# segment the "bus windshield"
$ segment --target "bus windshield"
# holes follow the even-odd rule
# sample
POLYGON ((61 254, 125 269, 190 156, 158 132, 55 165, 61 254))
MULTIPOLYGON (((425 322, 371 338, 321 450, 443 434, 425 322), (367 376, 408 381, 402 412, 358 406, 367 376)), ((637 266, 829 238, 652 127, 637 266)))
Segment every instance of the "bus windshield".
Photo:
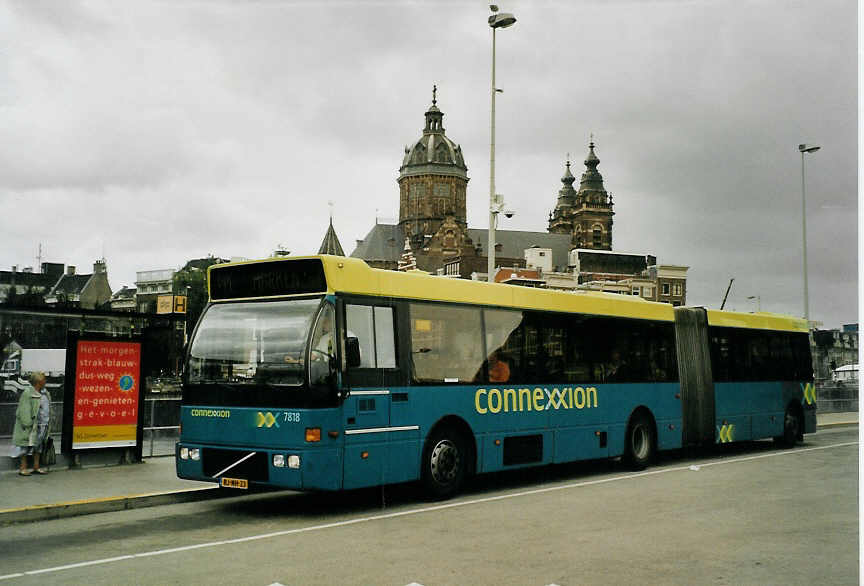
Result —
POLYGON ((211 384, 300 386, 306 380, 304 366, 307 340, 317 311, 321 303, 320 298, 299 300, 247 303, 225 303, 211 306, 203 316, 192 341, 187 364, 188 384, 211 384))

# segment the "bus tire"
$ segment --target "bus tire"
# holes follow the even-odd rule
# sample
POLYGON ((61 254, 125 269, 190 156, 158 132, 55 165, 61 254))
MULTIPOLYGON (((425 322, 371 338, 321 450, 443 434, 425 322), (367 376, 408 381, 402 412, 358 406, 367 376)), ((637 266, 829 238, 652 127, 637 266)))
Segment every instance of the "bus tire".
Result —
POLYGON ((794 447, 802 436, 802 428, 801 418, 797 410, 791 405, 785 409, 783 435, 774 437, 775 443, 783 447, 789 448, 794 447))
POLYGON ((447 499, 456 494, 461 488, 466 478, 469 455, 468 448, 468 443, 461 432, 452 427, 444 426, 435 430, 427 441, 423 453, 421 478, 427 492, 433 499, 447 499))
POLYGON ((642 412, 637 412, 632 415, 626 432, 624 460, 627 466, 634 470, 643 470, 653 461, 655 454, 655 432, 652 419, 642 412))

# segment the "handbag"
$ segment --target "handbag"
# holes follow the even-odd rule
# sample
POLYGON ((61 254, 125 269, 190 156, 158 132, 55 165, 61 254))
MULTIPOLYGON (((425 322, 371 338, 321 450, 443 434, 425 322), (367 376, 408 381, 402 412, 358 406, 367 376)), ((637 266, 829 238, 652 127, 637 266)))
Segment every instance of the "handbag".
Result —
POLYGON ((40 456, 40 465, 51 466, 56 465, 56 454, 52 437, 48 436, 43 443, 43 444, 40 456))

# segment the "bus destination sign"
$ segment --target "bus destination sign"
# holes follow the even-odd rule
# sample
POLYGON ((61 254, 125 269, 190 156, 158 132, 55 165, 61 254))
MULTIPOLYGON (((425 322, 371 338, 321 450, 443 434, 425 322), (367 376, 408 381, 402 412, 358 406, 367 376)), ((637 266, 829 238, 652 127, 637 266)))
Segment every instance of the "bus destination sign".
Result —
POLYGON ((302 294, 322 293, 326 292, 326 281, 323 265, 320 259, 302 259, 298 260, 276 260, 269 262, 255 263, 230 266, 213 266, 210 270, 210 295, 212 300, 243 299, 302 294))

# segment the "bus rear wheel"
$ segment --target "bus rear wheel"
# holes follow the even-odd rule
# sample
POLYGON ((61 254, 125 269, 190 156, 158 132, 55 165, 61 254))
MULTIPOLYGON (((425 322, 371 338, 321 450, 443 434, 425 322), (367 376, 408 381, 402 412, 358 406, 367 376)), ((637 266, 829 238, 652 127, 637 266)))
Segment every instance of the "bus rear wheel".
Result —
POLYGON ((796 410, 790 405, 786 411, 784 417, 784 424, 783 435, 774 437, 775 443, 787 448, 795 446, 801 435, 801 420, 796 410))
POLYGON ((637 413, 632 416, 626 432, 624 460, 628 467, 634 470, 644 470, 654 458, 655 452, 655 442, 654 427, 650 418, 643 413, 637 413))
POLYGON ((425 445, 422 463, 422 481, 430 496, 437 499, 446 499, 457 493, 464 483, 467 473, 468 452, 467 443, 462 434, 453 428, 446 427, 435 430, 425 445))

